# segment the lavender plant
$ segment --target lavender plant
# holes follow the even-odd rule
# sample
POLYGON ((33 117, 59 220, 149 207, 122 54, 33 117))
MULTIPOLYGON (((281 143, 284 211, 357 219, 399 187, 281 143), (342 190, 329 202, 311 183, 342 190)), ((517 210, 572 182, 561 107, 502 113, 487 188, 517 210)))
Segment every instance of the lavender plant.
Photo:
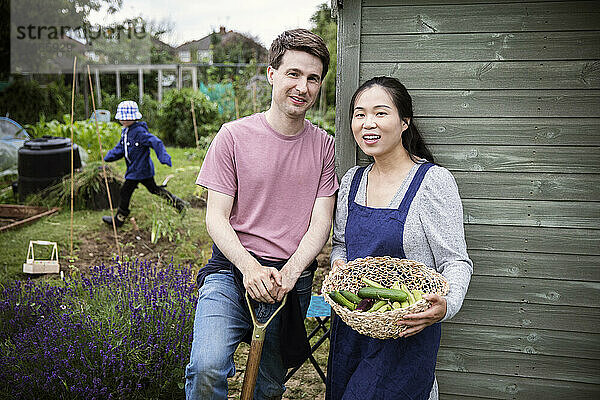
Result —
POLYGON ((190 268, 170 266, 160 268, 149 261, 135 261, 92 267, 89 277, 64 279, 57 284, 14 281, 11 285, 0 290, 0 398, 39 399, 166 399, 183 397, 184 370, 190 351, 196 294, 190 268))

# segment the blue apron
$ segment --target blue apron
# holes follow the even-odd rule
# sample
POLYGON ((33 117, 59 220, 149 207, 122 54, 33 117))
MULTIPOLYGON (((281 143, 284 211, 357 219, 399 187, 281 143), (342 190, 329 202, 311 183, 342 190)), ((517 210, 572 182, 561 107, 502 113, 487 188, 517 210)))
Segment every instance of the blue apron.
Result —
MULTIPOLYGON (((362 335, 350 328, 338 316, 333 317, 331 331, 331 342, 327 376, 326 400, 395 400, 399 399, 428 400, 434 381, 434 374, 441 333, 440 323, 433 324, 415 335, 405 338, 381 340, 362 335)), ((403 247, 404 224, 412 201, 420 186, 427 171, 433 164, 425 163, 420 165, 398 209, 373 208, 359 205, 354 201, 365 168, 359 168, 354 175, 348 198, 348 216, 345 233, 347 257, 348 261, 369 256, 389 256, 406 259, 403 247)))

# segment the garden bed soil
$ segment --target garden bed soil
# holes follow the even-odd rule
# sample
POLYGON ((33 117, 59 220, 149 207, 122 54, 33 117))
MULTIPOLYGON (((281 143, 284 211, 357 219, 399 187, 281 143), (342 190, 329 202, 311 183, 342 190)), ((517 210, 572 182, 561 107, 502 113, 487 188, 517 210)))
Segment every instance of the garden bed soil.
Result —
POLYGON ((22 226, 26 224, 31 223, 41 218, 55 213, 59 211, 59 208, 55 208, 49 209, 45 207, 39 207, 22 205, 0 204, 0 232, 6 230, 22 226))
MULTIPOLYGON (((173 254, 176 247, 176 243, 165 240, 161 240, 156 244, 151 244, 150 232, 132 230, 125 231, 118 231, 118 239, 122 246, 122 256, 131 259, 144 259, 151 260, 159 264, 170 263, 170 255, 167 259, 167 254, 173 254)), ((80 242, 78 246, 75 260, 70 264, 77 268, 82 274, 89 272, 89 268, 101 261, 106 263, 110 263, 111 259, 102 259, 109 254, 117 254, 116 249, 113 228, 107 225, 104 229, 98 230, 78 238, 80 242)), ((63 267, 65 273, 67 273, 69 266, 63 267)), ((70 263, 64 263, 65 266, 70 263)))

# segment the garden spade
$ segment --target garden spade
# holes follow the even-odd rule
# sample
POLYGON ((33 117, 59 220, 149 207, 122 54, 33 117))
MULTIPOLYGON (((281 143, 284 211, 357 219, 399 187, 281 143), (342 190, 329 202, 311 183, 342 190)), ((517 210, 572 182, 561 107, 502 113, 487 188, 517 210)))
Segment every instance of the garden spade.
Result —
POLYGON ((250 312, 253 324, 252 338, 243 383, 241 397, 242 400, 252 400, 257 378, 262 351, 264 342, 265 334, 267 327, 272 320, 285 305, 287 298, 287 293, 284 297, 280 305, 265 323, 260 323, 257 321, 255 313, 250 301, 248 293, 246 292, 246 298, 250 312))

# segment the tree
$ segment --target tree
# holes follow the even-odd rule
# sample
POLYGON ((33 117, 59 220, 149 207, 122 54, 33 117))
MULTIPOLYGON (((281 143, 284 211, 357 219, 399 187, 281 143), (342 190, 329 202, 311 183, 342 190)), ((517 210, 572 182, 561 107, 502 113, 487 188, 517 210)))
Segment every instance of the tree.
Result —
POLYGON ((163 37, 168 34, 172 33, 175 24, 171 21, 165 20, 161 22, 151 21, 146 22, 152 37, 153 45, 151 51, 151 64, 167 64, 176 63, 177 61, 172 47, 163 42, 163 37))
POLYGON ((122 0, 46 0, 42 2, 35 0, 19 0, 10 3, 10 17, 2 16, 3 20, 10 19, 9 23, 11 35, 11 64, 13 69, 29 72, 53 72, 63 69, 72 62, 73 56, 79 55, 85 51, 83 43, 70 37, 74 32, 84 36, 91 31, 88 17, 91 10, 100 10, 103 6, 107 6, 107 13, 115 13, 122 6, 122 0))
POLYGON ((228 62, 235 63, 250 63, 251 59, 257 62, 265 62, 267 53, 265 48, 259 44, 257 39, 232 31, 227 32, 222 31, 211 33, 211 45, 213 48, 213 62, 218 63, 224 63, 228 62))
POLYGON ((327 3, 323 3, 318 6, 317 10, 312 16, 310 20, 313 25, 311 31, 316 34, 322 37, 325 42, 330 53, 330 60, 329 71, 323 83, 325 87, 326 97, 326 103, 327 107, 335 105, 335 92, 337 61, 337 22, 331 17, 331 9, 327 3))
POLYGON ((90 41, 92 48, 98 57, 97 63, 106 64, 146 64, 150 63, 152 44, 151 35, 143 18, 138 17, 127 19, 121 23, 115 24, 110 28, 109 35, 102 34, 96 39, 90 41))

